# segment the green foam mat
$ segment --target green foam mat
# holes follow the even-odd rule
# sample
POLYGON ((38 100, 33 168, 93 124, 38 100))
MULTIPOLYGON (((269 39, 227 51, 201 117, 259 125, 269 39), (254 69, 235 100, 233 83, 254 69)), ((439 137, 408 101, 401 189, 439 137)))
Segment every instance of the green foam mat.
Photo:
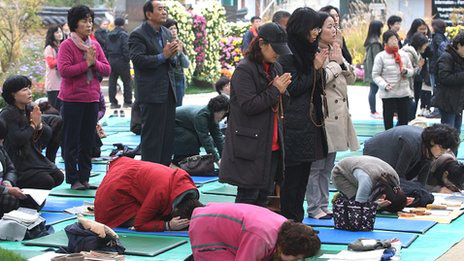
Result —
POLYGON ((203 204, 212 203, 231 203, 235 202, 235 197, 228 196, 214 195, 210 195, 201 193, 200 195, 200 199, 199 199, 203 204))
MULTIPOLYGON (((188 242, 188 241, 180 238, 170 237, 146 236, 133 234, 121 234, 120 237, 121 244, 126 248, 125 254, 144 256, 155 256, 188 242)), ((23 242, 24 245, 29 246, 56 247, 67 247, 68 239, 64 229, 54 234, 39 238, 23 242)))
POLYGON ((76 197, 91 198, 95 198, 96 191, 95 189, 83 190, 75 190, 68 188, 62 188, 58 189, 53 189, 50 193, 50 195, 54 196, 71 197, 76 197))
POLYGON ((214 189, 204 190, 203 193, 206 194, 222 195, 227 196, 236 196, 237 194, 237 186, 225 185, 214 189))

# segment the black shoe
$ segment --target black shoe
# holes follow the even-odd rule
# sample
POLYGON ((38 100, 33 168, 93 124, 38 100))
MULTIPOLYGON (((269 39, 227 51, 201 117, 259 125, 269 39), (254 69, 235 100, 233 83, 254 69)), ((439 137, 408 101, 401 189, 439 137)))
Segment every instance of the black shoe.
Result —
POLYGON ((132 107, 132 103, 124 103, 123 106, 125 108, 131 108, 132 107))
POLYGON ((113 102, 110 107, 112 109, 116 109, 121 108, 121 105, 117 104, 113 104, 113 102))
POLYGON ((437 110, 435 110, 428 115, 425 117, 430 119, 433 118, 441 118, 440 112, 437 110))
POLYGON ((123 110, 120 110, 119 113, 120 118, 121 117, 125 117, 125 114, 123 110))

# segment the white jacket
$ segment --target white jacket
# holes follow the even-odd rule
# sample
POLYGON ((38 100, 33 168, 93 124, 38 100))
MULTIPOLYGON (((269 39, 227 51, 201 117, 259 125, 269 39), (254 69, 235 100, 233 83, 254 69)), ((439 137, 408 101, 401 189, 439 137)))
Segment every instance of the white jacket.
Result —
POLYGON ((372 76, 373 80, 379 87, 379 97, 383 99, 386 98, 392 98, 413 97, 413 93, 411 91, 408 77, 413 77, 414 71, 412 64, 407 54, 400 49, 399 52, 403 64, 403 68, 407 71, 406 75, 404 79, 401 75, 399 65, 395 62, 393 54, 389 54, 385 51, 378 53, 374 61, 374 65, 372 71, 372 76), (387 92, 385 88, 389 83, 393 88, 387 92))

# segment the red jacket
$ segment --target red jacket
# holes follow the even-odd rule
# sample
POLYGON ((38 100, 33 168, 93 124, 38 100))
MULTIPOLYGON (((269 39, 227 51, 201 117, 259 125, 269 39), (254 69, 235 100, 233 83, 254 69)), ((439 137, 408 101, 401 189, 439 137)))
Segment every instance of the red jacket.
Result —
POLYGON ((167 221, 172 211, 172 205, 175 199, 184 192, 197 189, 190 176, 184 170, 178 169, 174 169, 155 163, 140 161, 125 157, 122 157, 110 163, 109 171, 104 178, 96 193, 95 202, 95 220, 105 224, 112 228, 117 227, 130 219, 135 217, 135 229, 139 231, 164 231, 164 221, 167 221))

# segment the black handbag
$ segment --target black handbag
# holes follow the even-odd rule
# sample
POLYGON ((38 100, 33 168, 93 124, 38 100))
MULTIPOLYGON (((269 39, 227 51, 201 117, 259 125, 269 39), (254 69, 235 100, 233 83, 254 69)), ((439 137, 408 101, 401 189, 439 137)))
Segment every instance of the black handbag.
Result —
POLYGON ((208 154, 204 155, 197 155, 189 157, 186 158, 179 162, 179 167, 189 173, 189 175, 194 176, 214 176, 216 175, 214 169, 214 162, 215 160, 213 155, 211 154, 208 154))
POLYGON ((362 203, 354 200, 347 199, 344 195, 340 194, 333 204, 333 210, 334 224, 336 229, 348 230, 355 231, 372 231, 374 226, 377 207, 377 204, 374 202, 366 202, 362 203))

